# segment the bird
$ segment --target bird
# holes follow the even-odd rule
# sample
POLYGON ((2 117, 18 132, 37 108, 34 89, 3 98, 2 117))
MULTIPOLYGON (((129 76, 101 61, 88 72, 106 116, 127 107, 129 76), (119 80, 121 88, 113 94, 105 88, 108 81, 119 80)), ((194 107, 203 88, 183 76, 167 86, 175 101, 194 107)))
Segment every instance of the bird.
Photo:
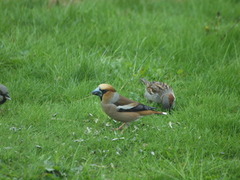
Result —
POLYGON ((171 110, 174 108, 176 99, 173 89, 168 85, 166 83, 160 82, 155 81, 151 82, 143 78, 141 80, 145 85, 146 87, 144 95, 147 100, 161 104, 163 108, 168 110, 171 114, 171 110))
POLYGON ((7 87, 1 84, 0 85, 0 104, 4 104, 7 100, 11 100, 7 87))
POLYGON ((101 102, 101 106, 103 110, 108 116, 117 121, 123 122, 123 124, 118 128, 114 130, 119 130, 123 129, 124 126, 129 126, 130 122, 137 120, 142 117, 147 115, 156 114, 163 115, 167 115, 167 113, 154 110, 155 108, 156 107, 151 107, 127 98, 119 94, 112 85, 108 84, 100 84, 96 89, 92 91, 92 94, 100 97, 101 102))

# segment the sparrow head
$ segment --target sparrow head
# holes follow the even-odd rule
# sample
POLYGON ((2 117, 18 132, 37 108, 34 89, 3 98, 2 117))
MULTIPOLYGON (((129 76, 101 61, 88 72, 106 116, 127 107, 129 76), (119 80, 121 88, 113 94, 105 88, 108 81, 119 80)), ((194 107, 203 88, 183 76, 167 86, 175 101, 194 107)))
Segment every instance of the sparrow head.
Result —
POLYGON ((1 84, 0 85, 0 104, 2 104, 7 100, 11 100, 10 96, 9 95, 7 87, 1 84))
POLYGON ((150 82, 147 80, 143 78, 140 79, 147 87, 150 86, 150 82))
POLYGON ((98 96, 102 99, 103 95, 108 92, 116 92, 116 91, 113 86, 112 86, 108 84, 101 84, 93 91, 92 92, 93 95, 97 95, 98 96))

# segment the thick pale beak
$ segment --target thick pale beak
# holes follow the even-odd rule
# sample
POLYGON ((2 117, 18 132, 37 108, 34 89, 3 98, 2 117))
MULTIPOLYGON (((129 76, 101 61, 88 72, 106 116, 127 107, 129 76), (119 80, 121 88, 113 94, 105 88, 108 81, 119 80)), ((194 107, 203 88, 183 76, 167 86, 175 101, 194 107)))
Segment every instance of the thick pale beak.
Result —
POLYGON ((94 91, 90 92, 94 95, 96 95, 101 97, 102 96, 102 92, 99 88, 98 86, 94 91))

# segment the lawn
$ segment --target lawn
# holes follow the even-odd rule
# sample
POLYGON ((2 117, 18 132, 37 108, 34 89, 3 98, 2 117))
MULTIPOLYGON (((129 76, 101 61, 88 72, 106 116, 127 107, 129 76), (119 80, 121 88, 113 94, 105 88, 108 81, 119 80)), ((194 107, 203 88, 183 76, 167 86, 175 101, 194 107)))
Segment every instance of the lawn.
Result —
POLYGON ((137 179, 190 180, 217 180, 240 179, 240 47, 240 2, 236 0, 112 0, 75 0, 70 2, 63 0, 57 3, 40 0, 1 0, 0 5, 0 82, 8 87, 12 100, 0 106, 0 179, 97 179, 101 180, 120 179, 133 180, 137 179), (149 116, 133 123, 123 132, 111 130, 121 125, 111 119, 101 110, 99 98, 90 94, 100 83, 108 83, 114 86, 120 94, 150 106, 162 110, 158 104, 150 103, 144 98, 144 87, 139 79, 144 77, 152 81, 162 81, 171 85, 177 98, 176 107, 171 115, 163 116, 149 116))

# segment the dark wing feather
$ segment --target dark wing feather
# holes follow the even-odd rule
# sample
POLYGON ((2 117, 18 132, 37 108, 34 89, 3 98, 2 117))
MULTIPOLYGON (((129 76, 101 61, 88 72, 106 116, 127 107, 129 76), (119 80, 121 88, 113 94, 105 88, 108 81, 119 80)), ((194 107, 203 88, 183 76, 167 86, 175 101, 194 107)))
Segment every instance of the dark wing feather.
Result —
POLYGON ((117 111, 121 112, 135 112, 149 110, 154 110, 155 108, 156 107, 152 107, 141 104, 139 104, 129 109, 125 109, 121 108, 117 111))

